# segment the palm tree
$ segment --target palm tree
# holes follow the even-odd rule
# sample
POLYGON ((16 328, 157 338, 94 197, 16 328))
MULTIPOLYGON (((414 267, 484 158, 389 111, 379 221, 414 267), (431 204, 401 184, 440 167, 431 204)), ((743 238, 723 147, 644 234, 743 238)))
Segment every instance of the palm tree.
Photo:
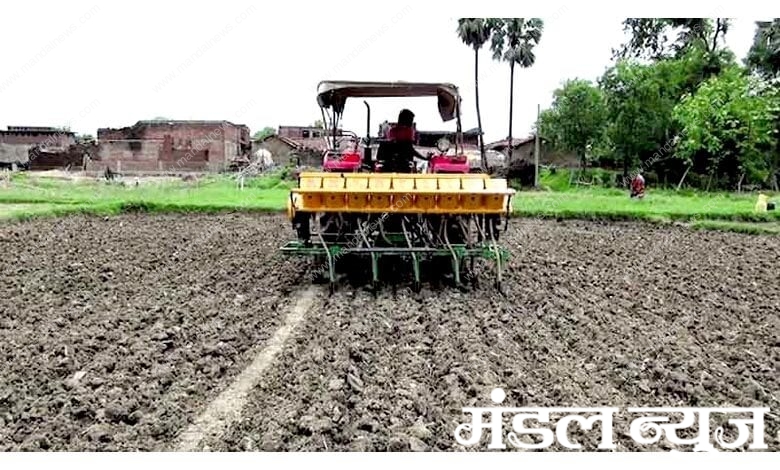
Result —
POLYGON ((479 51, 490 38, 492 33, 488 19, 484 18, 459 18, 457 30, 458 35, 465 44, 473 48, 474 52, 474 64, 475 96, 476 109, 478 124, 481 161, 483 171, 487 171, 487 163, 484 145, 484 141, 479 100, 479 51))
POLYGON ((530 68, 535 62, 535 56, 533 49, 540 41, 543 29, 543 21, 539 18, 496 18, 489 21, 489 25, 492 32, 492 38, 491 49, 495 60, 508 62, 510 66, 510 93, 509 116, 508 151, 507 159, 510 160, 512 153, 513 92, 514 84, 514 69, 516 64, 523 68, 530 68))

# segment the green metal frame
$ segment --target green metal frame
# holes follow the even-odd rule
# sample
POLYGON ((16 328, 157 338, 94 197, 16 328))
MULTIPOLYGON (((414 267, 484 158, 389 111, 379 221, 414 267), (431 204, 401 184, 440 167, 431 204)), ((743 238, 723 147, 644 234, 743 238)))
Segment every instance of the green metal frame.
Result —
POLYGON ((384 256, 409 256, 412 260, 412 264, 415 282, 419 284, 420 280, 420 258, 416 255, 425 255, 431 257, 448 257, 452 259, 453 270, 456 284, 460 284, 460 266, 465 258, 474 257, 497 261, 498 267, 505 265, 510 255, 508 250, 502 246, 479 245, 475 247, 469 247, 464 244, 451 244, 451 248, 401 247, 355 247, 347 244, 329 243, 327 247, 321 245, 307 244, 300 241, 290 241, 279 249, 284 254, 290 256, 323 256, 327 258, 328 262, 329 279, 331 286, 336 282, 335 265, 335 260, 346 254, 355 254, 370 255, 372 270, 372 282, 379 283, 379 257, 384 256))

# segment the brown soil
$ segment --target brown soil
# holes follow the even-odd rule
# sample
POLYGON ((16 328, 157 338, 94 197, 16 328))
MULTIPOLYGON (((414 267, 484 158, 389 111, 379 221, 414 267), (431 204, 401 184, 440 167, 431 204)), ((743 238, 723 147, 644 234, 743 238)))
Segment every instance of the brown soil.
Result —
MULTIPOLYGON (((490 404, 490 390, 503 387, 507 406, 769 406, 765 437, 770 449, 778 450, 780 391, 780 299, 777 262, 778 238, 623 224, 601 224, 589 222, 515 221, 503 242, 514 252, 505 283, 506 297, 494 292, 487 281, 474 292, 424 289, 418 296, 405 288, 373 295, 362 289, 342 288, 330 299, 323 289, 304 321, 249 398, 242 420, 205 445, 215 450, 456 450, 454 428, 466 420, 461 407, 490 404)), ((107 219, 83 217, 9 224, 0 227, 2 282, 0 293, 0 450, 27 449, 77 450, 164 449, 249 362, 275 330, 305 271, 305 265, 281 258, 275 250, 292 232, 284 217, 252 215, 186 216, 125 216, 107 219)), ((669 448, 633 445, 627 435, 627 417, 619 413, 614 429, 621 450, 669 448)), ((596 446, 598 432, 574 434, 588 451, 596 446)))
POLYGON ((197 216, 156 216, 128 215, 114 218, 77 217, 3 225, 0 229, 0 273, 0 361, 0 450, 142 450, 162 448, 253 358, 254 348, 270 337, 279 325, 288 294, 302 272, 296 265, 274 256, 279 234, 289 227, 283 220, 251 215, 197 216))
MULTIPOLYGON (((212 449, 308 450, 453 450, 460 448, 452 437, 457 424, 467 421, 462 406, 490 406, 490 390, 501 386, 508 394, 504 405, 537 407, 658 406, 770 406, 774 415, 766 418, 766 443, 778 450, 780 379, 780 286, 777 279, 778 239, 625 224, 519 221, 506 239, 514 254, 507 281, 508 297, 503 297, 486 287, 472 293, 424 291, 419 297, 400 290, 395 300, 389 291, 375 299, 367 292, 342 290, 311 315, 296 344, 279 357, 265 384, 256 390, 245 413, 248 418, 231 429, 223 439, 209 444, 212 449)), ((619 449, 660 450, 671 446, 635 446, 628 435, 629 414, 618 412, 614 428, 619 449)), ((596 449, 599 432, 573 433, 586 449, 596 449)))

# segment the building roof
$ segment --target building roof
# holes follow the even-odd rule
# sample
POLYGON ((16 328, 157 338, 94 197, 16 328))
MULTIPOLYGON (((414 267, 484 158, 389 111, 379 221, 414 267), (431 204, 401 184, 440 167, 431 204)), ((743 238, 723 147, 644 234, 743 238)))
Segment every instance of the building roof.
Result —
POLYGON ((262 143, 273 138, 281 141, 295 150, 312 150, 323 151, 328 148, 328 143, 324 137, 306 138, 301 138, 295 139, 275 134, 272 134, 262 139, 262 143))
POLYGON ((63 134, 67 135, 74 134, 74 132, 54 127, 46 126, 14 126, 8 125, 6 130, 0 130, 0 133, 10 134, 21 133, 28 133, 51 134, 63 134))
POLYGON ((304 129, 321 130, 324 128, 312 125, 279 125, 278 127, 281 129, 304 129))
POLYGON ((226 124, 238 127, 246 127, 244 124, 236 124, 230 121, 224 120, 139 120, 135 125, 222 125, 226 124))
MULTIPOLYGON (((506 149, 507 145, 507 138, 484 145, 486 149, 499 150, 506 149)), ((512 138, 512 148, 516 148, 520 146, 534 141, 535 137, 534 135, 522 138, 512 138)))
POLYGON ((97 133, 99 137, 108 133, 120 133, 127 134, 129 133, 134 135, 142 131, 146 128, 152 127, 169 126, 219 126, 223 127, 227 126, 231 126, 239 128, 243 128, 249 131, 249 126, 241 124, 236 124, 226 120, 138 120, 135 124, 118 128, 108 127, 98 128, 97 133))

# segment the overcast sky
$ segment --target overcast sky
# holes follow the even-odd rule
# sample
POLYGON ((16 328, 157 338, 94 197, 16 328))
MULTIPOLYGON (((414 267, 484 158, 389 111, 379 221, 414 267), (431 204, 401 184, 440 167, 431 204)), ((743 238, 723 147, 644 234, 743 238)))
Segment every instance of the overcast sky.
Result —
MULTIPOLYGON (((391 7, 379 2, 357 2, 334 7, 339 2, 274 2, 272 9, 259 2, 226 1, 200 3, 155 1, 95 2, 10 2, 3 4, 0 32, 0 129, 7 125, 69 125, 75 132, 95 134, 97 127, 121 127, 152 118, 227 120, 248 125, 253 132, 266 126, 310 124, 321 116, 315 100, 316 85, 322 79, 444 81, 458 85, 463 96, 464 129, 476 126, 473 74, 473 51, 460 42, 455 33, 457 16, 508 16, 525 13, 544 18, 545 28, 533 68, 516 70, 514 136, 527 136, 536 117, 536 105, 549 106, 552 91, 565 79, 578 77, 594 80, 611 64, 611 50, 624 40, 621 23, 624 16, 737 16, 726 41, 741 60, 750 46, 756 25, 745 1, 699 7, 685 3, 686 11, 667 7, 677 2, 653 1, 653 5, 667 8, 654 14, 616 10, 605 4, 587 3, 593 8, 547 1, 540 11, 460 11, 447 1, 448 8, 401 0, 391 7)), ((486 47, 480 60, 481 104, 486 140, 498 140, 508 134, 509 65, 493 61, 486 47)), ((391 99, 372 101, 372 134, 381 120, 395 120, 401 106, 410 107, 417 115, 418 129, 454 129, 454 124, 440 122, 434 98, 417 98, 407 102, 391 99)), ((362 134, 365 128, 365 109, 359 99, 347 103, 345 126, 362 134)))

